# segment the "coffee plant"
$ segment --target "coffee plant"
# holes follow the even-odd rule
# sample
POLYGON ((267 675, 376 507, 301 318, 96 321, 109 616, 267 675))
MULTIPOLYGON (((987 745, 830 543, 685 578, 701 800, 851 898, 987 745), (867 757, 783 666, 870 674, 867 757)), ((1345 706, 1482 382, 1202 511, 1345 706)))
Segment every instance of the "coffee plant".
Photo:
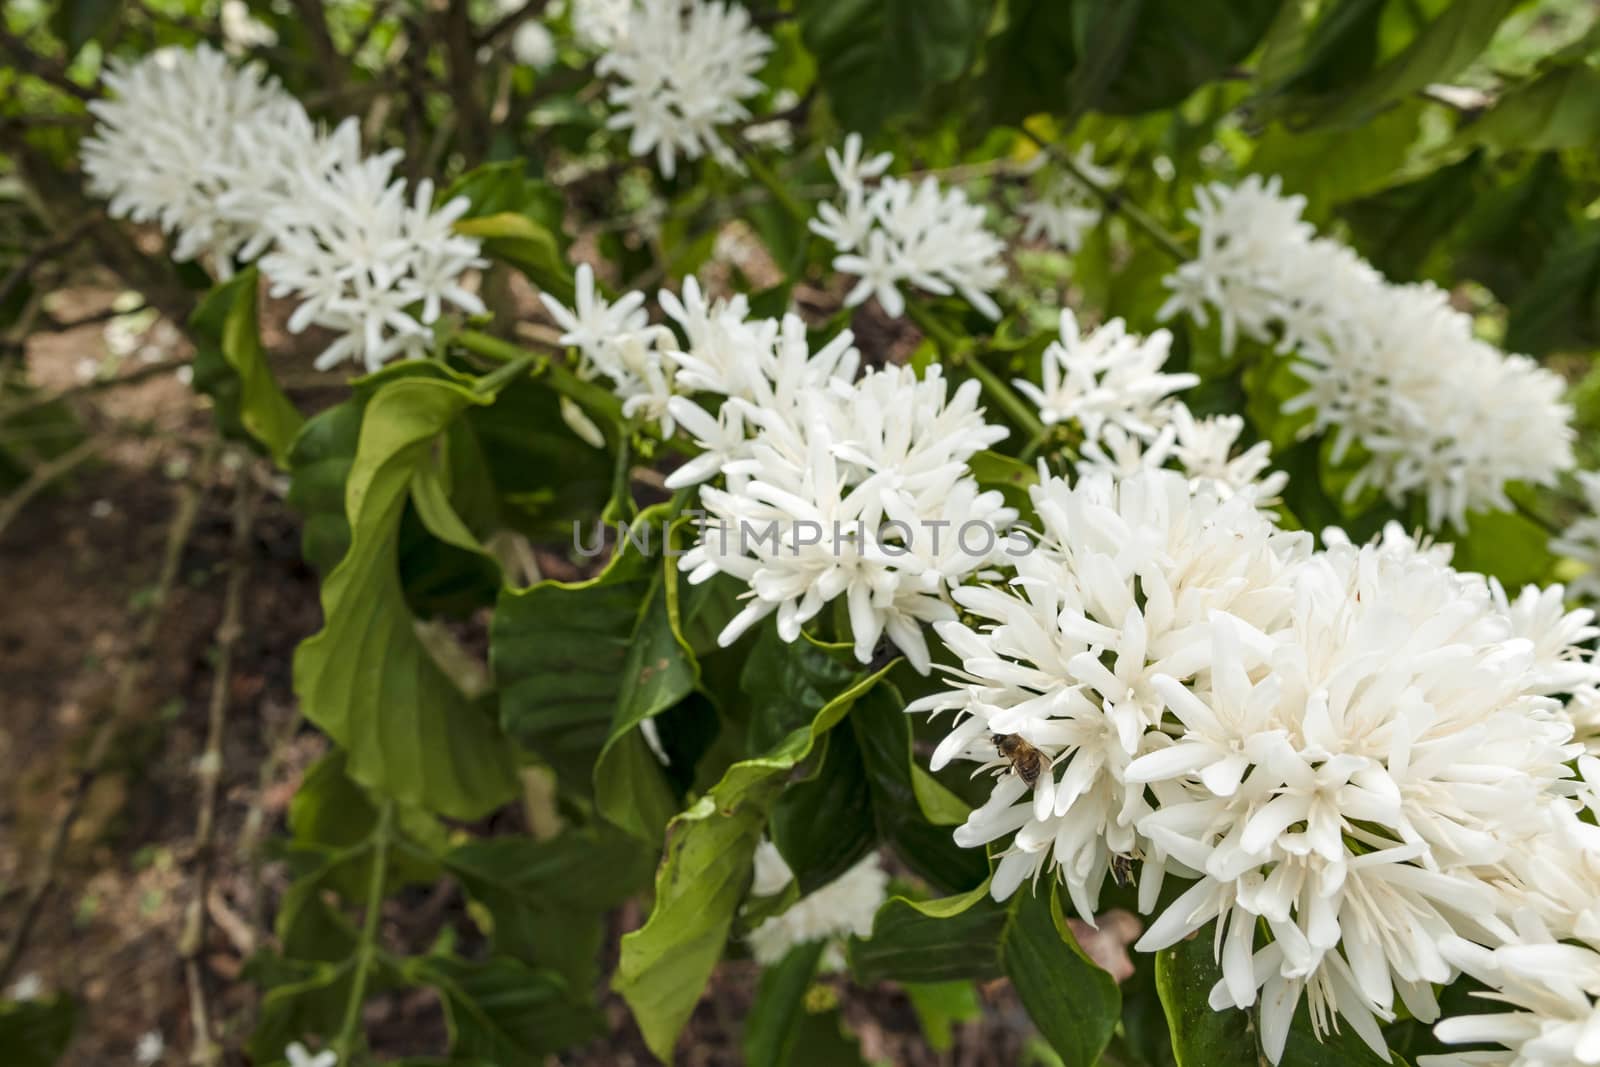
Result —
MULTIPOLYGON (((685 1028, 725 960, 754 960, 738 1058, 757 1065, 872 1062, 845 1009, 856 990, 900 990, 936 1051, 1001 988, 1026 1010, 1028 1062, 1193 1067, 1600 1063, 1599 669, 1593 653, 1600 553, 1600 387, 1587 358, 1600 342, 1600 7, 1582 0, 230 0, 19 0, 4 11, 5 244, 0 314, 12 350, 38 324, 51 248, 88 235, 99 261, 186 332, 219 435, 255 450, 282 473, 324 614, 293 655, 298 709, 331 745, 299 785, 273 855, 293 876, 244 975, 258 1005, 250 1034, 195 1033, 194 1063, 542 1065, 630 1024, 662 1061, 690 1053, 685 1028), (444 1058, 370 1041, 363 1003, 411 988, 432 990, 449 1024, 444 1058), (381 935, 383 904, 449 881, 466 905, 425 952, 400 952, 381 935), (282 382, 287 369, 339 374, 336 402, 315 411, 282 382)), ((6 1063, 51 1063, 71 1023, 68 1004, 34 999, 0 1005, 6 1063)), ((0 421, 0 467, 14 484, 37 459, 9 439, 0 421)))

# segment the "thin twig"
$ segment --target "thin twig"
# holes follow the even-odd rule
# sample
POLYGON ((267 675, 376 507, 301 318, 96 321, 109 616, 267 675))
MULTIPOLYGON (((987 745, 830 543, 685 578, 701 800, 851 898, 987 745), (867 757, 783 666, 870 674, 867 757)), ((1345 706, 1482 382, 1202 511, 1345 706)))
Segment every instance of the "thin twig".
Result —
POLYGON ((193 1041, 190 1062, 198 1067, 212 1067, 221 1061, 222 1047, 213 1039, 202 971, 199 958, 205 942, 206 903, 209 892, 215 848, 214 840, 218 789, 223 769, 223 740, 234 651, 242 632, 242 599, 250 568, 250 542, 259 492, 249 477, 241 477, 235 490, 232 537, 222 617, 216 635, 216 650, 204 752, 195 771, 200 784, 194 845, 193 889, 178 947, 179 957, 184 960, 190 1000, 193 1041))
POLYGON ((39 910, 52 885, 70 833, 86 797, 122 727, 136 692, 142 686, 166 607, 177 578, 181 560, 197 519, 204 485, 209 477, 215 447, 204 455, 198 477, 179 488, 177 504, 168 531, 154 596, 135 638, 130 659, 119 674, 110 712, 97 728, 85 758, 70 787, 69 796, 52 829, 44 858, 38 865, 26 899, 0 959, 0 986, 6 985, 21 958, 39 910))
POLYGON ((72 320, 58 320, 46 314, 36 328, 39 332, 66 332, 88 326, 100 324, 121 317, 139 314, 151 308, 149 304, 141 304, 135 307, 123 309, 113 306, 72 320))
POLYGON ((1026 128, 1021 126, 1021 132, 1051 157, 1100 200, 1108 211, 1119 213, 1137 228, 1142 230, 1165 251, 1179 261, 1186 261, 1193 257, 1182 244, 1142 209, 1123 195, 1120 190, 1103 186, 1087 174, 1070 155, 1026 128))
POLYGON ((548 5, 549 0, 527 0, 521 6, 501 17, 478 34, 474 43, 480 48, 491 47, 501 38, 515 30, 525 21, 539 16, 548 5))
POLYGON ((98 94, 71 80, 67 73, 64 65, 49 61, 46 57, 30 48, 22 39, 13 34, 0 21, 0 45, 11 54, 18 70, 42 80, 54 88, 83 101, 97 100, 98 94))
POLYGON ((13 406, 0 409, 0 424, 20 415, 55 404, 56 402, 133 384, 176 371, 192 363, 189 358, 178 358, 144 365, 125 374, 103 378, 97 378, 51 393, 32 396, 13 406))
POLYGON ((62 236, 43 245, 33 251, 0 282, 0 305, 4 303, 18 286, 42 263, 69 249, 84 237, 96 219, 92 216, 78 221, 62 236))
POLYGON ((62 454, 38 465, 21 485, 0 502, 0 535, 1 537, 24 507, 37 495, 56 481, 103 450, 111 442, 108 436, 98 435, 87 439, 62 454))

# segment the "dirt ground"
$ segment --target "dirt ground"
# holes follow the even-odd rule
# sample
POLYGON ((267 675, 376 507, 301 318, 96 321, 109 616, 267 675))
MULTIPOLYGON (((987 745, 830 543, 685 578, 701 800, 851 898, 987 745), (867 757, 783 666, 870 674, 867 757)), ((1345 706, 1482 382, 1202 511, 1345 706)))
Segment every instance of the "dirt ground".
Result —
MULTIPOLYGON (((201 963, 210 1012, 227 1045, 225 1064, 247 1063, 239 1049, 253 1024, 254 992, 239 974, 252 949, 269 939, 275 902, 288 882, 281 868, 261 860, 261 840, 281 831, 290 797, 327 742, 296 715, 290 672, 293 649, 321 620, 314 575, 298 556, 299 522, 283 501, 284 483, 269 467, 236 451, 215 455, 209 413, 184 382, 168 372, 138 384, 99 391, 73 402, 86 429, 110 442, 101 453, 26 505, 0 533, 0 837, 0 948, 14 936, 61 814, 106 722, 114 722, 103 768, 89 783, 6 993, 71 993, 81 1008, 65 1067, 188 1063, 194 1030, 184 966, 176 951, 194 885, 199 779, 233 537, 232 508, 242 485, 261 495, 246 543, 242 628, 228 681, 217 833, 201 963), (165 604, 155 602, 166 542, 183 499, 193 494, 197 513, 165 604), (140 634, 154 617, 153 641, 141 657, 140 634)), ((985 1020, 956 1026, 954 1048, 938 1055, 926 1046, 906 996, 896 991, 851 989, 837 980, 841 1009, 871 1059, 898 1064, 1016 1064, 1030 1028, 1005 983, 985 989, 985 1020)), ((29 380, 51 393, 99 373, 127 374, 150 362, 187 355, 185 344, 169 323, 120 319, 28 341, 29 380)), ((739 1064, 739 1032, 757 977, 749 963, 728 963, 717 973, 680 1046, 679 1063, 708 1066, 739 1064)), ((441 1054, 446 1038, 442 1013, 432 994, 411 992, 373 999, 366 1016, 375 1051, 384 1056, 441 1054)), ((422 899, 389 902, 384 933, 398 944, 424 945, 441 924, 466 921, 460 895, 447 883, 422 899)), ((592 1067, 653 1063, 620 1000, 608 998, 612 1036, 552 1062, 592 1067)), ((283 370, 298 403, 317 408, 339 395, 302 360, 283 370)), ((93 287, 57 295, 56 317, 70 319, 111 307, 116 291, 93 287)), ((609 952, 642 919, 634 906, 615 915, 609 952)))

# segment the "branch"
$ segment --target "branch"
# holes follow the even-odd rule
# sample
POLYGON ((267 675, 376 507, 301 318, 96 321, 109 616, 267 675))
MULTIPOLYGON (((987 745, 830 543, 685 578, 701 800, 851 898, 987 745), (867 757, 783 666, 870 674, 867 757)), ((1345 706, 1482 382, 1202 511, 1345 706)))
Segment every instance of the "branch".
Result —
POLYGON ((146 672, 170 594, 176 581, 182 556, 195 525, 203 486, 209 477, 215 446, 205 454, 197 478, 180 486, 177 505, 169 527, 153 600, 137 633, 129 662, 119 675, 110 713, 97 727, 86 756, 71 785, 68 800, 53 826, 46 851, 0 960, 0 986, 6 985, 20 960, 44 899, 55 881, 56 870, 89 788, 102 768, 146 672))
POLYGON ((174 372, 191 363, 188 358, 179 358, 144 365, 122 375, 104 378, 98 378, 51 393, 33 396, 13 406, 0 408, 0 424, 40 408, 48 407, 59 401, 138 383, 165 374, 174 372))
POLYGON ((520 6, 492 23, 476 36, 475 43, 478 47, 492 47, 503 37, 514 31, 525 21, 539 16, 548 5, 549 0, 527 0, 520 6))
POLYGON ((1070 155, 1025 127, 1020 127, 1021 132, 1049 155, 1101 201, 1107 211, 1119 213, 1137 228, 1143 231, 1165 251, 1179 261, 1186 261, 1193 257, 1182 244, 1136 204, 1127 199, 1120 190, 1105 188, 1089 177, 1070 155))
POLYGON ((36 496, 50 485, 103 450, 110 442, 109 436, 102 435, 88 438, 62 454, 39 464, 19 487, 0 501, 0 535, 1 537, 24 507, 36 496))
POLYGON ((196 772, 200 785, 194 848, 193 894, 188 906, 177 952, 184 963, 190 1000, 193 1040, 190 1062, 197 1067, 213 1067, 221 1061, 222 1047, 213 1039, 199 955, 204 946, 206 907, 215 850, 214 839, 218 788, 223 769, 222 745, 234 651, 242 630, 242 598, 250 567, 250 540, 259 492, 249 477, 241 477, 235 491, 232 538, 223 612, 218 631, 205 748, 196 772))

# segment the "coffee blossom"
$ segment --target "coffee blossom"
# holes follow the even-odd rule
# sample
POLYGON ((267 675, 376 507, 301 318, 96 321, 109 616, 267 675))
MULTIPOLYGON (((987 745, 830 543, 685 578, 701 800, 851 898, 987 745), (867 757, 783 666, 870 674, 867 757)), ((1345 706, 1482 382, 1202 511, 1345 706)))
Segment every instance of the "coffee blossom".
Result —
MULTIPOLYGON (((764 966, 776 965, 794 947, 819 941, 829 942, 821 963, 824 970, 840 970, 845 964, 837 942, 850 935, 869 937, 877 909, 886 900, 889 876, 871 853, 833 881, 809 893, 780 914, 768 918, 748 934, 748 940, 755 959, 764 966)), ((759 896, 771 896, 785 888, 794 876, 771 841, 761 841, 756 856, 756 880, 751 892, 759 896)))

